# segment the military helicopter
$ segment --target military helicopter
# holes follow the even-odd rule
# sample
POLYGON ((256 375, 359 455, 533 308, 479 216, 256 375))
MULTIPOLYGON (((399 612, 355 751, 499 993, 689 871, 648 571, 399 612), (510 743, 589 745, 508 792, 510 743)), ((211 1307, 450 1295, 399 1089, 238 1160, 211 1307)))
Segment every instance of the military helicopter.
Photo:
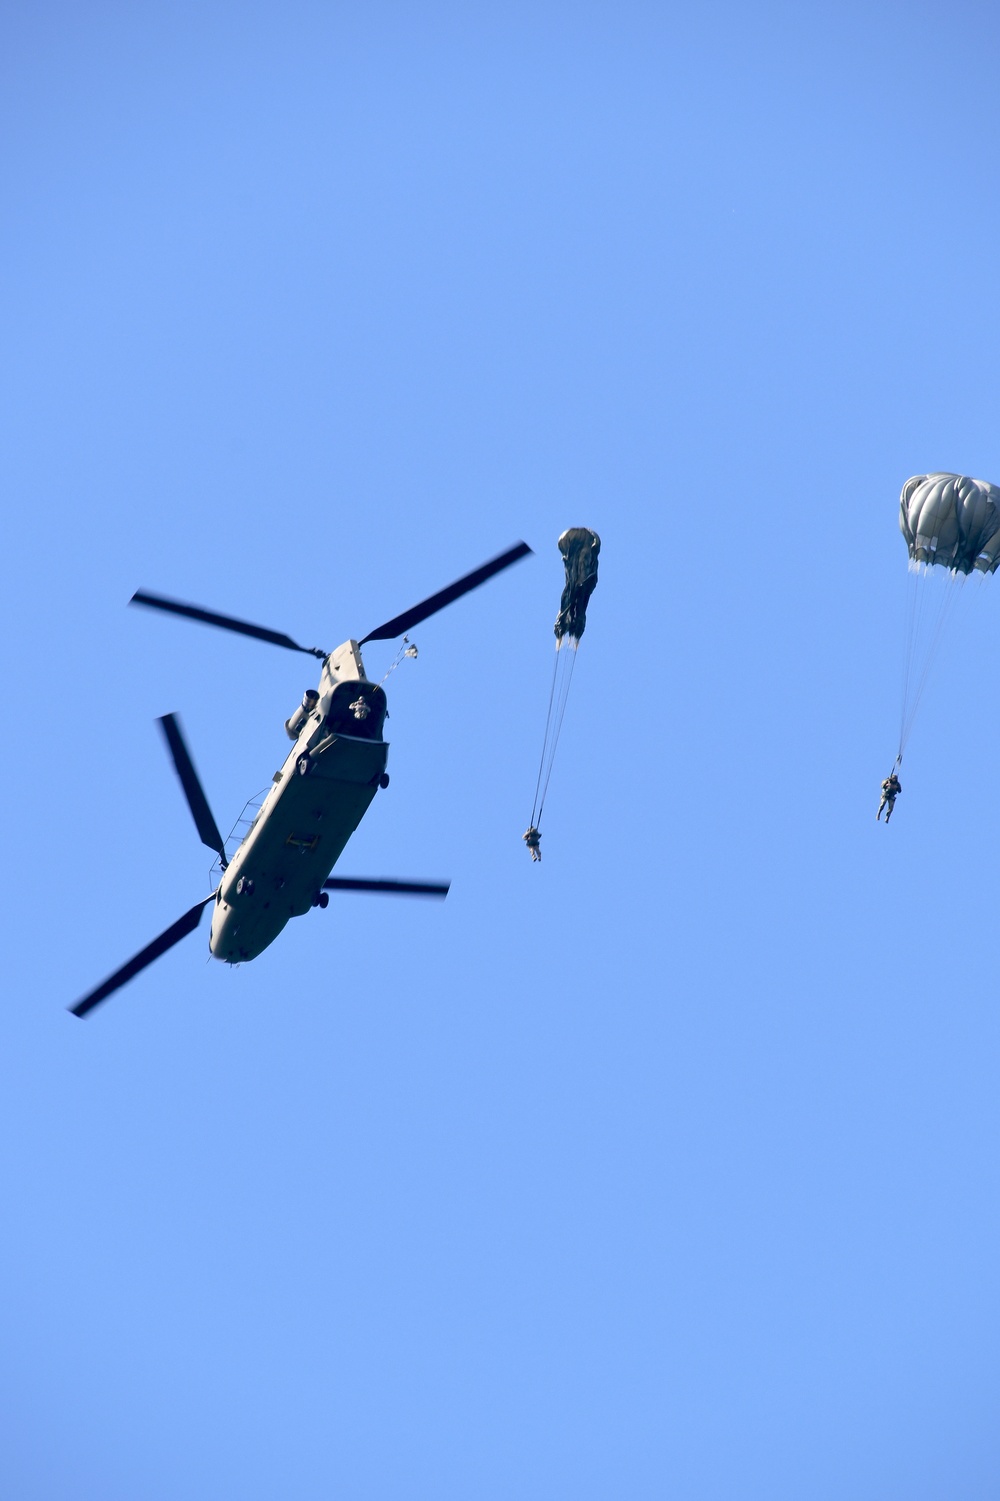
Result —
POLYGON ((232 965, 254 959, 273 942, 290 918, 327 905, 331 889, 445 897, 450 884, 330 876, 332 870, 379 789, 388 786, 387 745, 382 737, 387 708, 384 689, 367 678, 360 649, 371 641, 394 640, 533 551, 522 542, 369 633, 359 641, 351 639, 332 652, 299 645, 288 636, 254 624, 139 590, 129 602, 184 617, 312 656, 323 662, 318 689, 309 689, 284 727, 293 745, 239 847, 229 859, 175 714, 158 720, 202 842, 217 854, 222 873, 218 887, 69 1010, 77 1017, 84 1016, 198 927, 205 907, 214 902, 209 948, 213 956, 232 965))

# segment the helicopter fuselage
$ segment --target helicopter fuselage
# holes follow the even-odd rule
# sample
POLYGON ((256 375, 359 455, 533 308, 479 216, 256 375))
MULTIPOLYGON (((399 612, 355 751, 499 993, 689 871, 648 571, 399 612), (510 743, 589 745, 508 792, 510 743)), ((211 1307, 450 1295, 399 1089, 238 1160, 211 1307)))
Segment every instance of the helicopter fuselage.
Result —
POLYGON ((350 640, 324 659, 318 694, 310 692, 285 727, 296 740, 246 835, 223 874, 213 908, 210 949, 213 956, 231 964, 252 960, 271 944, 290 919, 327 900, 322 887, 386 777, 388 746, 382 737, 387 702, 382 687, 367 680, 358 643, 350 640))

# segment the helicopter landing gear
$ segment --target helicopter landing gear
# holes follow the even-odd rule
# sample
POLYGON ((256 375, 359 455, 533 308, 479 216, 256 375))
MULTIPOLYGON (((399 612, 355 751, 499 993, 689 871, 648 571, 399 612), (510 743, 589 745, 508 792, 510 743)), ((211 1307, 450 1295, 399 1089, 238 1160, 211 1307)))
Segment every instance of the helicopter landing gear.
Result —
POLYGON ((321 890, 313 900, 313 906, 325 909, 329 904, 329 893, 321 890))
POLYGON ((383 773, 379 778, 378 784, 380 788, 384 790, 389 786, 390 778, 388 773, 383 773))
POLYGON ((236 894, 241 895, 252 896, 254 891, 254 883, 252 878, 240 876, 236 884, 236 894))
POLYGON ((301 776, 305 776, 309 775, 312 769, 312 762, 309 755, 305 753, 298 758, 296 764, 297 773, 301 776))

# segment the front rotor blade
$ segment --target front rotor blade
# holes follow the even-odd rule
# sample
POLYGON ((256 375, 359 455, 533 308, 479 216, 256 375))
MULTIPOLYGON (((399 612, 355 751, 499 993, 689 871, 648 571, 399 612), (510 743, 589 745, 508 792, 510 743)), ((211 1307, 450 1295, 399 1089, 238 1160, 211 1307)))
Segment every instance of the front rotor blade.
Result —
POLYGON ((450 889, 450 882, 438 883, 421 883, 382 879, 332 877, 324 882, 324 889, 420 895, 444 898, 450 889))
POLYGON ((169 714, 158 719, 202 842, 219 855, 223 870, 228 864, 223 840, 214 819, 188 750, 182 736, 178 719, 175 715, 169 714))
POLYGON ((69 1009, 73 1015, 81 1018, 106 998, 124 985, 198 926, 205 906, 214 899, 214 893, 200 902, 99 986, 69 1009))
POLYGON ((228 630, 288 649, 312 655, 322 660, 327 654, 320 649, 302 647, 288 636, 254 624, 205 610, 199 607, 138 590, 128 603, 143 605, 228 630))
POLYGON ((532 549, 522 541, 515 546, 416 606, 382 625, 365 636, 358 645, 362 646, 371 641, 395 639, 523 557, 531 553, 532 549))

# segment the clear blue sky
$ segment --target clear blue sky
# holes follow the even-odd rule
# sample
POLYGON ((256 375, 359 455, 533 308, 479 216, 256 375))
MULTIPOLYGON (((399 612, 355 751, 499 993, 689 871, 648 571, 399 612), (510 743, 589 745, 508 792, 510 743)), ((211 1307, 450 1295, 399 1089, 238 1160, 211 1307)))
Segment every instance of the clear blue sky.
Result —
POLYGON ((24 1501, 293 1501, 503 1498, 579 1501, 979 1501, 1000 1489, 997 892, 992 780, 1000 585, 964 601, 903 767, 904 794, 888 834, 873 818, 898 731, 905 559, 895 508, 906 477, 941 467, 999 480, 997 12, 986 4, 249 4, 34 4, 6 9, 0 54, 3 321, 5 926, 0 1109, 0 1494, 24 1501), (391 778, 341 862, 344 873, 453 879, 446 905, 347 896, 293 924, 271 951, 235 972, 206 959, 206 930, 179 947, 84 1024, 63 1009, 205 893, 208 864, 152 721, 177 710, 224 830, 284 757, 283 721, 313 679, 308 659, 124 607, 138 586, 243 615, 327 648, 370 628, 522 536, 538 554, 415 632, 421 655, 390 680, 391 778), (535 868, 519 842, 532 801, 561 577, 555 537, 574 523, 596 527, 605 548, 535 868))

